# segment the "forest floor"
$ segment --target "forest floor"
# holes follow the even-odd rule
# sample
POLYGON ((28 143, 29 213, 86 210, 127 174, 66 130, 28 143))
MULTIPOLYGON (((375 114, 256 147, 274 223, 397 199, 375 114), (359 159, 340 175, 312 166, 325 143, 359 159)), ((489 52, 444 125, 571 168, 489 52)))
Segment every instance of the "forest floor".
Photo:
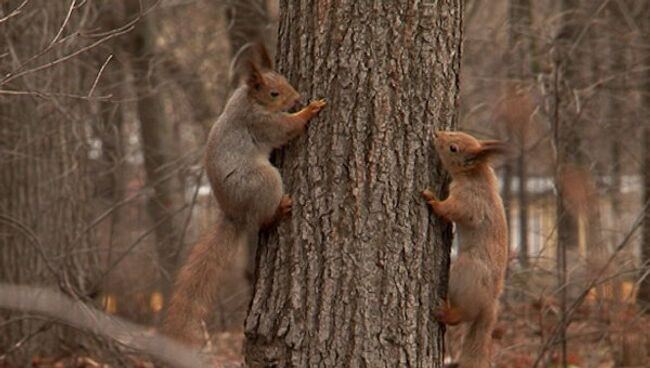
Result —
MULTIPOLYGON (((634 304, 607 304, 588 300, 573 315, 567 331, 567 352, 569 368, 612 368, 616 367, 639 368, 650 368, 650 314, 642 314, 634 304)), ((562 340, 556 330, 560 322, 560 307, 558 301, 550 298, 530 301, 502 303, 499 320, 493 334, 493 366, 499 368, 527 368, 531 367, 548 368, 560 367, 559 358, 562 340), (544 349, 544 359, 535 364, 544 349), (550 345, 550 340, 559 341, 550 345)), ((204 350, 207 359, 219 368, 233 368, 243 366, 242 349, 244 334, 242 328, 248 297, 245 288, 240 288, 238 294, 229 289, 230 297, 223 299, 228 302, 219 306, 221 316, 209 330, 221 330, 212 335, 204 350)), ((106 368, 111 367, 91 357, 73 355, 63 358, 52 359, 34 358, 31 367, 48 368, 64 368, 68 367, 89 368, 106 368)), ((449 329, 446 336, 447 356, 455 356, 459 349, 463 327, 449 329)), ((154 364, 135 358, 133 367, 154 368, 154 364)), ((0 360, 0 368, 14 368, 4 365, 0 360)), ((233 288, 240 283, 233 283, 233 288)))
MULTIPOLYGON (((589 304, 578 309, 567 331, 567 345, 568 367, 576 368, 650 367, 650 316, 640 314, 634 306, 622 305, 610 308, 589 304)), ((559 321, 559 308, 556 302, 544 302, 511 304, 503 307, 498 324, 493 334, 494 344, 493 351, 494 367, 515 368, 526 368, 533 367, 544 345, 553 337, 559 321)), ((216 353, 214 360, 217 367, 229 368, 239 367, 242 361, 241 353, 243 340, 243 331, 230 331, 213 335, 212 348, 216 353)), ((540 361, 538 367, 542 368, 559 367, 561 343, 549 347, 545 359, 540 361)), ((450 329, 447 335, 448 352, 453 355, 457 350, 461 340, 462 327, 450 329)))
MULTIPOLYGON (((592 304, 588 304, 578 309, 567 331, 567 344, 568 368, 578 368, 650 367, 650 316, 639 313, 636 307, 629 304, 606 308, 592 304)), ((493 334, 494 367, 521 368, 535 367, 535 363, 546 343, 553 339, 559 320, 559 308, 556 301, 513 303, 502 307, 499 321, 493 334)), ((211 336, 210 342, 204 349, 207 358, 218 368, 233 368, 243 366, 242 349, 244 335, 241 329, 231 327, 229 331, 222 331, 211 336)), ((110 367, 88 357, 76 356, 58 360, 48 359, 34 359, 32 367, 51 368, 80 367, 87 368, 110 367)), ((560 367, 559 358, 561 344, 557 343, 549 348, 537 367, 549 368, 560 367)), ((448 353, 453 356, 459 348, 462 327, 450 329, 447 334, 448 353)), ((145 361, 138 361, 133 367, 151 368, 155 365, 145 361)))

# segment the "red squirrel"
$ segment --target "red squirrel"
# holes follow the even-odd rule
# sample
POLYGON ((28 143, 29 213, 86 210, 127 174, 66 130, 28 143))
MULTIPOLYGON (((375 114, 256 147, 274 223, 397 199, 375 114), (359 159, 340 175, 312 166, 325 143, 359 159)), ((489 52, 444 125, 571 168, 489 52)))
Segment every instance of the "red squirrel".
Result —
POLYGON ((434 313, 438 321, 449 325, 468 324, 457 365, 462 368, 490 368, 490 359, 491 334, 497 318, 498 298, 503 289, 508 252, 507 245, 508 233, 504 207, 498 191, 497 179, 488 162, 494 155, 507 153, 506 145, 498 141, 480 141, 466 133, 437 131, 434 135, 434 146, 444 166, 452 178, 448 197, 443 201, 437 200, 431 191, 426 190, 421 193, 435 215, 456 224, 459 236, 460 250, 458 257, 451 265, 449 280, 448 298, 444 305, 436 309, 434 313))
POLYGON ((205 158, 205 167, 211 187, 221 213, 213 232, 195 245, 178 274, 168 308, 163 328, 168 335, 190 344, 198 344, 201 328, 201 321, 207 316, 216 296, 221 274, 228 265, 234 250, 255 239, 260 228, 270 226, 290 212, 292 202, 289 196, 284 193, 282 179, 279 172, 269 161, 271 151, 284 145, 304 131, 308 121, 316 115, 326 104, 324 100, 313 101, 300 111, 293 113, 286 112, 297 104, 300 95, 283 76, 274 71, 270 57, 263 45, 256 46, 260 62, 249 61, 244 81, 233 93, 208 136, 205 158))

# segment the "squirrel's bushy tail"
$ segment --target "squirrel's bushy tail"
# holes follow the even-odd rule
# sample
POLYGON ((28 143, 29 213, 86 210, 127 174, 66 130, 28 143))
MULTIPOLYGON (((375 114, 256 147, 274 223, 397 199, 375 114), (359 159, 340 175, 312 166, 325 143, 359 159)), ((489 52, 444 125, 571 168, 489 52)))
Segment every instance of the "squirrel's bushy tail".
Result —
POLYGON ((246 232, 240 229, 228 219, 221 217, 215 227, 205 235, 192 248, 185 262, 178 272, 167 310, 162 330, 168 335, 188 344, 199 344, 202 333, 201 321, 206 318, 214 303, 223 272, 231 261, 234 252, 246 242, 246 232))
POLYGON ((478 318, 470 322, 465 333, 461 351, 458 362, 458 367, 463 368, 490 368, 492 331, 496 321, 496 311, 490 311, 481 314, 478 318))

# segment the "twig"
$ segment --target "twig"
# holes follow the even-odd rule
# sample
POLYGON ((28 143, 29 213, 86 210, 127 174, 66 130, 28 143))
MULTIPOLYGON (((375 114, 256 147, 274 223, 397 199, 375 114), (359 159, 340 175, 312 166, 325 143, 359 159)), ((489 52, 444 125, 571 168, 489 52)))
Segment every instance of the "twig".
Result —
POLYGON ((110 100, 114 96, 110 95, 99 96, 90 98, 88 95, 80 95, 65 93, 53 93, 40 91, 24 90, 20 90, 0 89, 0 95, 32 96, 44 99, 46 100, 50 100, 55 97, 61 97, 84 100, 95 101, 106 101, 110 100))
POLYGON ((25 0, 13 10, 6 16, 2 18, 0 18, 0 23, 2 23, 13 17, 14 17, 20 14, 21 13, 21 9, 31 0, 25 0))
POLYGON ((98 40, 67 55, 52 61, 27 70, 19 71, 23 68, 31 61, 35 58, 46 53, 51 49, 51 45, 47 47, 36 55, 30 58, 19 66, 16 70, 7 74, 4 79, 0 83, 1 86, 19 77, 35 72, 47 69, 66 61, 76 56, 94 48, 99 45, 114 38, 129 32, 135 28, 135 24, 141 20, 144 16, 157 7, 161 0, 158 0, 147 9, 148 10, 142 12, 135 18, 124 25, 109 32, 103 37, 98 40))
POLYGON ((75 8, 76 0, 72 0, 65 18, 59 29, 57 33, 50 43, 48 47, 45 49, 49 49, 55 45, 55 44, 59 39, 70 19, 72 13, 75 8))
MULTIPOLYGON (((630 241, 636 231, 643 223, 645 213, 650 206, 650 201, 644 205, 636 219, 634 224, 627 234, 625 238, 621 241, 607 261, 596 274, 596 275, 584 289, 573 304, 568 308, 566 320, 567 321, 566 328, 570 325, 572 315, 582 304, 591 289, 599 283, 601 277, 609 267, 617 255, 630 241)), ((559 331, 562 326, 558 326, 553 331, 550 338, 546 341, 532 367, 535 368, 539 366, 544 355, 550 347, 556 344, 558 339, 557 336, 559 331)))
POLYGON ((131 31, 135 27, 132 25, 136 22, 133 21, 119 31, 117 31, 91 44, 53 61, 41 65, 24 71, 13 74, 9 73, 10 74, 1 81, 0 80, 0 85, 3 85, 17 78, 28 74, 47 69, 66 61, 76 56, 94 48, 99 45, 111 39, 131 31))
POLYGON ((107 65, 110 61, 112 59, 113 55, 112 54, 107 57, 107 58, 103 64, 98 72, 96 77, 87 95, 87 98, 90 99, 92 94, 94 91, 103 72, 107 65))
POLYGON ((14 228, 23 232, 35 247, 38 253, 43 260, 45 265, 50 272, 57 278, 57 280, 61 281, 60 276, 56 269, 50 262, 45 253, 44 248, 39 238, 31 229, 20 222, 6 215, 0 214, 0 222, 3 222, 14 228))

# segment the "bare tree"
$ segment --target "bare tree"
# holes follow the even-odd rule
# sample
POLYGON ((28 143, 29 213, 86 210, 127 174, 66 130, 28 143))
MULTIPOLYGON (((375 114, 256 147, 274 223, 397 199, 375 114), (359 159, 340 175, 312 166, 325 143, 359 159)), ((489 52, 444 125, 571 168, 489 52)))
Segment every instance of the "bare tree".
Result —
POLYGON ((562 18, 556 41, 554 73, 554 91, 555 97, 553 123, 553 141, 555 145, 556 153, 555 183, 557 194, 556 205, 557 239, 556 266, 558 277, 558 288, 560 292, 560 323, 559 331, 561 344, 560 355, 560 361, 565 367, 567 363, 567 340, 566 331, 569 322, 566 315, 568 292, 568 265, 576 263, 578 251, 578 214, 575 203, 572 207, 570 190, 573 185, 571 176, 586 160, 579 131, 579 123, 577 111, 577 105, 572 92, 576 87, 578 79, 578 72, 575 61, 576 53, 574 45, 577 41, 579 33, 579 13, 578 0, 562 0, 561 5, 562 18))
MULTIPOLYGON (((0 5, 0 32, 3 36, 0 64, 0 146, 2 150, 0 167, 0 281, 18 284, 46 286, 60 290, 78 300, 91 301, 97 294, 97 276, 101 269, 95 242, 95 229, 90 226, 93 187, 88 175, 89 152, 87 122, 93 120, 89 95, 97 72, 93 64, 71 59, 92 46, 87 40, 70 41, 96 23, 98 3, 51 2, 41 1, 7 1, 0 5), (18 13, 11 12, 20 8, 18 13)), ((80 342, 89 340, 49 319, 23 313, 3 311, 0 320, 0 360, 22 366, 29 365, 33 354, 56 354, 77 347, 80 342)))
MULTIPOLYGON (((647 118, 650 107, 650 48, 645 48, 642 55, 643 65, 646 67, 643 80, 641 84, 641 108, 640 119, 642 119, 642 163, 641 170, 643 181, 643 203, 645 207, 644 221, 642 233, 641 256, 640 264, 641 262, 642 280, 639 288, 638 297, 638 301, 650 312, 650 275, 647 274, 650 270, 650 207, 647 205, 650 201, 650 123, 647 118)), ((646 4, 644 8, 641 12, 641 23, 642 31, 647 35, 650 31, 650 5, 646 4)))
POLYGON ((508 74, 511 83, 508 87, 508 94, 507 98, 512 99, 513 103, 511 107, 513 111, 509 114, 511 118, 506 124, 510 136, 516 140, 518 147, 516 166, 518 181, 517 197, 518 201, 519 227, 519 260, 522 267, 528 267, 528 194, 527 185, 526 148, 529 125, 529 120, 531 119, 532 109, 526 109, 527 92, 526 87, 526 79, 530 78, 531 70, 532 47, 533 47, 531 34, 532 8, 529 0, 510 0, 508 5, 509 35, 509 50, 510 56, 508 74), (514 106, 523 104, 525 106, 514 106))
POLYGON ((126 50, 130 58, 133 74, 134 85, 137 96, 137 115, 140 122, 140 132, 147 182, 154 190, 148 201, 148 211, 155 226, 156 246, 163 279, 159 285, 164 296, 168 295, 170 285, 169 281, 176 269, 181 248, 183 218, 177 214, 184 205, 183 186, 178 170, 183 160, 178 145, 178 135, 168 118, 162 93, 162 80, 156 67, 156 28, 154 13, 145 14, 140 2, 125 0, 124 5, 128 19, 142 18, 135 24, 135 28, 129 35, 128 45, 126 50))
POLYGON ((258 252, 255 291, 246 323, 245 355, 248 366, 337 366, 341 365, 442 367, 442 331, 432 312, 444 295, 450 240, 450 227, 431 218, 419 195, 421 189, 430 186, 442 196, 446 180, 431 146, 432 130, 455 128, 456 122, 462 17, 462 1, 424 3, 384 2, 378 7, 369 2, 341 1, 334 7, 323 1, 281 1, 280 44, 280 69, 306 96, 327 98, 330 104, 309 127, 307 135, 285 149, 278 159, 288 192, 295 198, 291 218, 263 240, 258 252))
POLYGON ((558 249, 562 248, 576 250, 578 246, 578 224, 577 213, 570 203, 571 198, 567 195, 567 191, 571 185, 567 180, 569 173, 576 168, 583 166, 586 160, 583 144, 580 134, 580 124, 578 106, 573 94, 579 81, 579 68, 576 61, 577 53, 575 45, 578 40, 580 25, 579 21, 582 17, 577 0, 562 0, 562 23, 556 40, 558 56, 561 60, 558 68, 560 88, 559 113, 556 130, 557 143, 557 179, 558 198, 557 202, 558 236, 558 249))
POLYGON ((275 32, 272 32, 270 19, 266 0, 228 0, 225 7, 228 35, 231 51, 231 57, 234 63, 230 83, 232 89, 236 88, 239 78, 239 71, 237 67, 237 60, 244 60, 247 58, 254 57, 256 53, 248 53, 245 46, 252 42, 261 42, 266 45, 273 55, 275 48, 275 32))

